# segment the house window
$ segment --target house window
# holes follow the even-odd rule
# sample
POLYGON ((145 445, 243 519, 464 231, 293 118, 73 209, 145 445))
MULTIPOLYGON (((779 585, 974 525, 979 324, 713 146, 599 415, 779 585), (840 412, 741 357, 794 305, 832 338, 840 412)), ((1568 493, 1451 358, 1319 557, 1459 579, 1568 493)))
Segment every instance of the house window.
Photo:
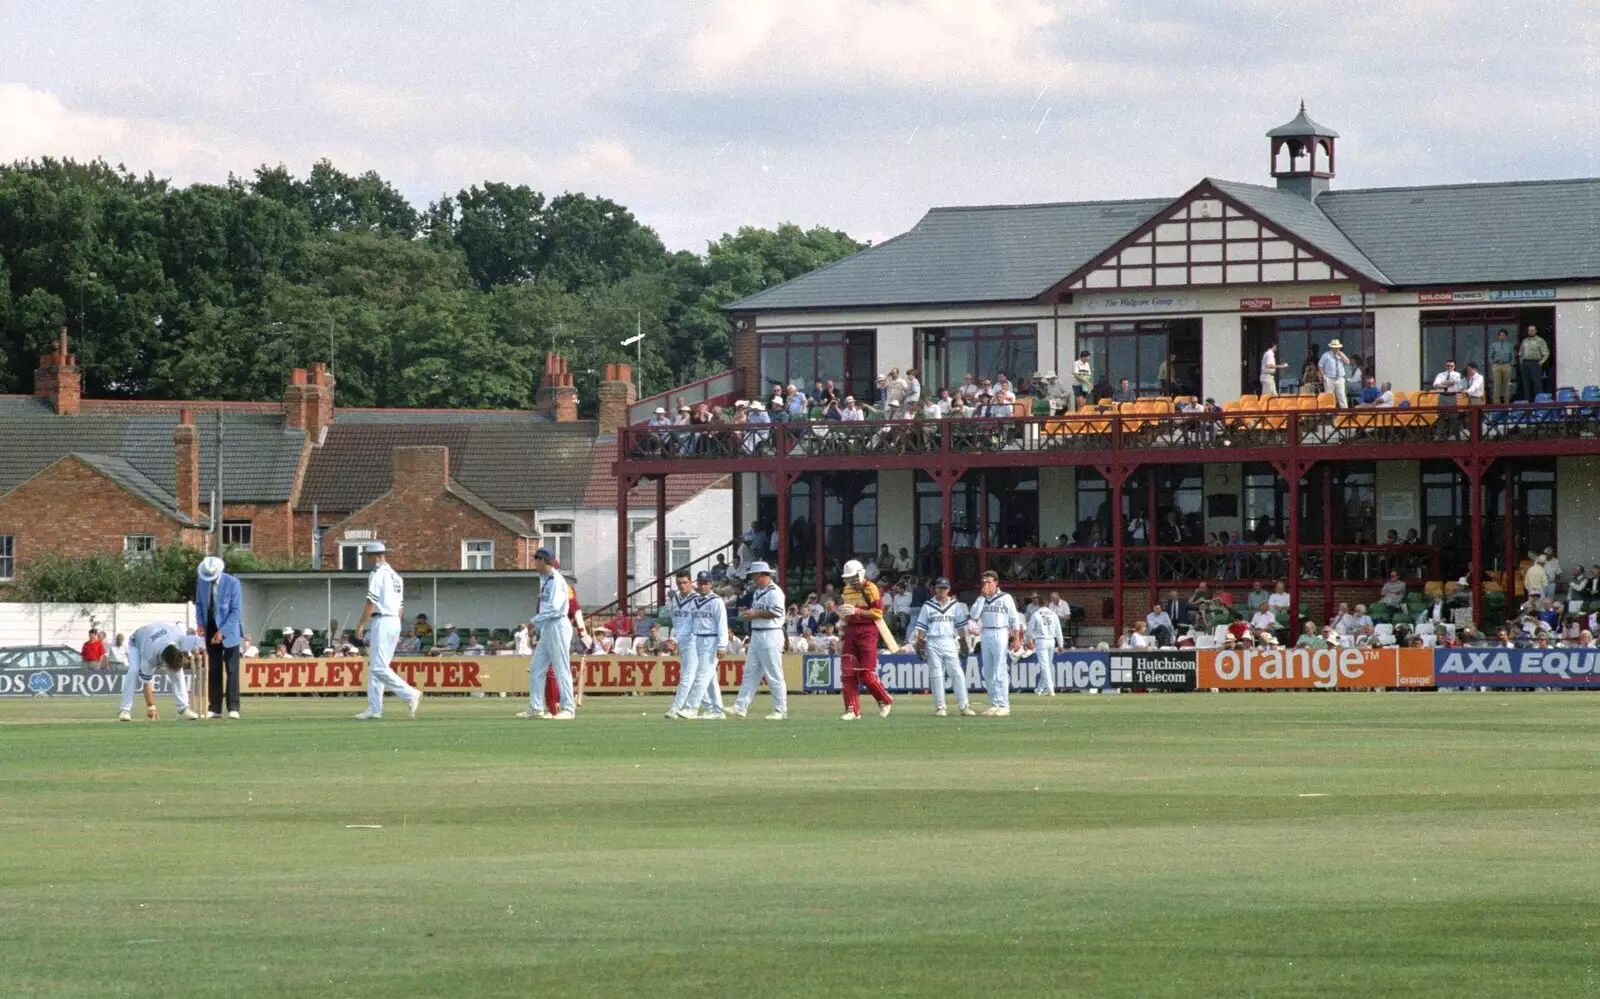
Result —
POLYGON ((869 330, 762 334, 760 345, 760 363, 763 394, 774 383, 783 385, 792 384, 809 396, 813 394, 816 381, 832 381, 841 398, 848 393, 860 399, 871 399, 875 377, 875 330, 869 330))
POLYGON ((153 561, 156 548, 156 539, 154 535, 141 534, 125 535, 125 559, 128 563, 147 562, 153 561))
POLYGON ((675 572, 688 566, 692 560, 690 539, 684 538, 668 538, 668 560, 669 572, 675 572))
POLYGON ((9 580, 15 577, 15 535, 0 535, 0 580, 9 580))
POLYGON ((1013 385, 1029 377, 1037 366, 1037 326, 1021 325, 919 329, 924 388, 934 392, 946 388, 953 390, 961 385, 965 375, 994 380, 1003 372, 1013 385))
POLYGON ((630 581, 637 578, 637 548, 638 534, 652 522, 652 518, 630 518, 629 522, 627 544, 627 573, 630 581))
POLYGON ((222 546, 247 551, 252 550, 253 538, 253 521, 230 521, 224 520, 222 527, 222 546))
POLYGON ((494 542, 490 540, 468 540, 462 542, 462 570, 494 570, 494 542))
POLYGON ((365 567, 365 542, 340 544, 340 571, 363 571, 365 567))
POLYGON ((1151 321, 1089 322, 1076 324, 1078 350, 1090 352, 1095 398, 1104 398, 1115 392, 1124 378, 1129 380, 1131 390, 1142 396, 1200 395, 1202 357, 1201 322, 1194 319, 1151 321))
POLYGON ((541 546, 549 549, 556 557, 561 568, 569 572, 574 571, 574 543, 572 522, 556 522, 552 521, 542 524, 541 546))

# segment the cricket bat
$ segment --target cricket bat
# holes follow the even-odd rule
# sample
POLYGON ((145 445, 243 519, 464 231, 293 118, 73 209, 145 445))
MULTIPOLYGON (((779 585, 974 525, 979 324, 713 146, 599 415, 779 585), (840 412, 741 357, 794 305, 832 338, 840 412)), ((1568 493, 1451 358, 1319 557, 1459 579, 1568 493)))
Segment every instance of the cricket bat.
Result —
POLYGON ((886 649, 892 654, 900 652, 900 648, 891 631, 883 619, 880 617, 875 621, 879 634, 886 649))

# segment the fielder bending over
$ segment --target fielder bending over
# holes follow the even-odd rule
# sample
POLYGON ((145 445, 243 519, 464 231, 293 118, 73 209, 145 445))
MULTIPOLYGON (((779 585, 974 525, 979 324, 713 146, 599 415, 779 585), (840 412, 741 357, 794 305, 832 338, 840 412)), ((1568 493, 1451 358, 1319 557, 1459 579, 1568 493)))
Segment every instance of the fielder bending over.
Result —
POLYGON ((189 707, 188 675, 181 669, 186 655, 204 650, 204 643, 199 637, 187 633, 176 625, 156 623, 141 627, 133 633, 129 642, 128 665, 118 719, 129 722, 136 688, 142 690, 148 719, 160 718, 153 695, 155 669, 159 666, 169 671, 178 718, 193 720, 200 716, 189 707))

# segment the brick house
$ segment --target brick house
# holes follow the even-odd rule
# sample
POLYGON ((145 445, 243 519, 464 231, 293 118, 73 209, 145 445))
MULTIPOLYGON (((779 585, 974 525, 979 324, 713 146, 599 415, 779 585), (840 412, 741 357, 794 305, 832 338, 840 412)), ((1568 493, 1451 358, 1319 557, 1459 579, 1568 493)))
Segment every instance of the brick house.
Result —
MULTIPOLYGON (((169 544, 208 545, 213 538, 209 507, 218 479, 218 436, 222 443, 223 543, 274 561, 308 561, 322 569, 360 569, 360 541, 382 537, 399 569, 524 569, 541 542, 561 552, 585 603, 593 606, 615 597, 616 535, 615 434, 634 400, 628 365, 608 365, 600 389, 600 418, 580 421, 571 374, 559 354, 548 355, 535 409, 529 411, 419 410, 336 407, 334 377, 320 364, 291 371, 281 402, 86 400, 64 330, 58 346, 40 359, 33 396, 0 396, 0 562, 0 586, 43 552, 123 552, 133 557, 169 544)), ((668 498, 670 547, 675 564, 721 547, 732 535, 732 499, 723 476, 675 476, 668 498)), ((649 486, 640 486, 629 500, 632 510, 654 509, 649 486)), ((647 518, 629 522, 630 531, 654 531, 647 518)))

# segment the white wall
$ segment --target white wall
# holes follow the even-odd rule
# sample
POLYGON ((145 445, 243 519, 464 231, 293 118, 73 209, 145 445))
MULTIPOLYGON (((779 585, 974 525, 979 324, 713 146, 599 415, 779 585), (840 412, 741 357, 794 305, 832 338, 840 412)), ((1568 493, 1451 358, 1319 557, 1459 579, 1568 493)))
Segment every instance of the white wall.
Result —
MULTIPOLYGON (((327 629, 331 620, 338 620, 340 629, 354 629, 363 608, 366 589, 361 579, 316 579, 269 581, 243 579, 244 602, 243 627, 259 643, 270 629, 327 629)), ((538 585, 530 578, 451 579, 438 581, 436 592, 433 580, 407 578, 403 612, 407 627, 418 613, 425 613, 437 628, 451 623, 460 628, 512 628, 532 615, 538 585)))
POLYGON ((1242 316, 1236 315, 1208 315, 1203 317, 1202 336, 1202 396, 1215 398, 1220 402, 1237 399, 1241 393, 1242 316))
POLYGON ((1381 461, 1376 464, 1377 542, 1385 539, 1389 530, 1396 530, 1403 539, 1408 530, 1414 528, 1421 534, 1423 515, 1421 503, 1420 466, 1416 461, 1381 461), (1401 495, 1410 497, 1410 517, 1385 518, 1386 496, 1401 495))
POLYGON ((1584 564, 1600 563, 1600 458, 1574 457, 1557 459, 1557 553, 1566 572, 1580 561, 1584 564))
MULTIPOLYGON (((616 510, 584 510, 577 519, 574 557, 579 567, 578 595, 581 604, 588 609, 616 600, 616 510)), ((727 480, 704 490, 667 514, 667 539, 684 538, 689 540, 691 561, 698 559, 726 545, 731 539, 733 490, 727 480)), ((635 588, 655 578, 655 558, 656 528, 651 506, 649 523, 637 531, 635 537, 637 556, 635 588)), ((647 511, 633 511, 630 507, 630 516, 647 511)))
POLYGON ((1041 545, 1052 546, 1057 536, 1063 534, 1070 536, 1076 528, 1076 472, 1075 468, 1046 467, 1039 469, 1039 517, 1040 523, 1039 538, 1041 545))
POLYGON ((84 644, 90 627, 106 631, 113 639, 117 633, 127 634, 149 623, 175 623, 187 628, 194 626, 193 605, 189 603, 173 604, 42 604, 3 602, 0 606, 0 648, 37 645, 65 645, 77 650, 84 644))
POLYGON ((919 362, 914 356, 914 344, 913 331, 911 325, 880 325, 877 330, 876 355, 877 374, 886 373, 893 367, 898 367, 903 373, 910 368, 918 366, 919 362))
POLYGON ((914 555, 917 551, 915 533, 915 473, 909 470, 879 471, 877 480, 878 542, 880 546, 886 544, 897 554, 902 546, 914 555))
POLYGON ((1600 302, 1581 302, 1561 303, 1556 306, 1556 385, 1576 387, 1580 390, 1587 385, 1600 384, 1600 302))
POLYGON ((1379 309, 1373 313, 1378 378, 1380 382, 1391 382, 1397 391, 1414 390, 1422 385, 1421 356, 1420 309, 1410 308, 1379 309))

